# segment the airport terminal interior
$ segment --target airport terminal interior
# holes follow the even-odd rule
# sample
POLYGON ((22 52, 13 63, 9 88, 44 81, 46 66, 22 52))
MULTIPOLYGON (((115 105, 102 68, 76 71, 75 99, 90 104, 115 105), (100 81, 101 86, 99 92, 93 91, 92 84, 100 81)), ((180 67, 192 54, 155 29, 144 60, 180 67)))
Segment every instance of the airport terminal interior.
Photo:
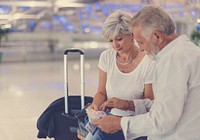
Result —
MULTIPOLYGON (((159 5, 165 8, 170 14, 176 24, 178 34, 185 34, 189 36, 194 43, 200 46, 200 0, 123 0, 123 2, 120 0, 0 0, 0 140, 36 140, 38 131, 36 124, 39 117, 49 104, 59 98, 64 96, 64 63, 63 59, 64 51, 69 48, 81 48, 85 53, 85 61, 84 65, 85 75, 85 95, 92 96, 96 93, 98 81, 98 59, 101 52, 106 49, 111 47, 103 37, 101 33, 102 25, 106 17, 115 10, 120 9, 130 12, 134 15, 138 11, 144 6, 149 5, 159 5)), ((79 72, 80 68, 79 61, 79 55, 69 55, 69 95, 79 95, 80 91, 80 77, 79 72)))

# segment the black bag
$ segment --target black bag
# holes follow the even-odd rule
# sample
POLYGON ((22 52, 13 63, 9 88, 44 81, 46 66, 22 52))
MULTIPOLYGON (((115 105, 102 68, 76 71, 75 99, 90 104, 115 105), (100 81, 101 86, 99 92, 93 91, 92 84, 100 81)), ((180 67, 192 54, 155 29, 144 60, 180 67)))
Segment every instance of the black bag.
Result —
POLYGON ((82 50, 78 49, 66 49, 64 55, 64 71, 65 91, 65 97, 58 99, 49 105, 49 106, 42 114, 39 118, 37 122, 37 127, 39 131, 38 136, 38 138, 44 138, 48 137, 51 138, 55 138, 55 140, 67 140, 65 139, 74 140, 78 140, 77 133, 78 123, 78 119, 76 116, 84 107, 87 104, 92 102, 93 98, 88 96, 84 96, 84 67, 83 65, 84 61, 84 53, 82 50), (80 69, 81 83, 81 96, 69 96, 68 93, 68 72, 67 66, 68 68, 67 58, 67 54, 70 52, 76 52, 80 53, 80 61, 81 67, 80 65, 81 71, 80 69))
MULTIPOLYGON (((54 138, 57 140, 64 140, 67 138, 66 137, 70 139, 75 140, 77 139, 78 119, 78 117, 74 117, 76 114, 80 112, 81 108, 80 101, 81 101, 80 96, 69 96, 69 103, 72 109, 70 109, 69 115, 66 115, 64 112, 64 97, 58 99, 51 103, 47 108, 41 115, 37 121, 37 127, 39 131, 37 137, 40 138, 44 138, 48 137, 50 138, 54 138), (77 103, 78 101, 78 105, 77 103)), ((93 98, 91 97, 85 97, 85 104, 90 103, 92 102, 93 98)))

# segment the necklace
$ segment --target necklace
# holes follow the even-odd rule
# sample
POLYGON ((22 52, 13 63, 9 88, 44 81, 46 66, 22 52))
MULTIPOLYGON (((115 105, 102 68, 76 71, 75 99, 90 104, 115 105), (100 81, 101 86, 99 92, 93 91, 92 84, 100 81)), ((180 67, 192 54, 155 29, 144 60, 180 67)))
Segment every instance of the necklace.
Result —
POLYGON ((128 61, 126 62, 122 62, 117 59, 117 56, 116 58, 116 62, 121 65, 126 65, 131 64, 134 58, 136 58, 137 54, 138 54, 138 50, 137 50, 133 57, 128 61))
POLYGON ((126 65, 130 64, 133 60, 133 58, 126 62, 120 62, 116 57, 116 62, 121 65, 126 65))

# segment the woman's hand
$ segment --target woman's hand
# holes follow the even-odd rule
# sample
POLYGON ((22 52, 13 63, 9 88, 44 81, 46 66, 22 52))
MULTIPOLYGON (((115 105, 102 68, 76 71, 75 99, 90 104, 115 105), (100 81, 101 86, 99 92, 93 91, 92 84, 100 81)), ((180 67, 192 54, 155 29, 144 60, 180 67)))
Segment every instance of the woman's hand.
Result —
POLYGON ((106 101, 101 105, 99 109, 104 111, 108 109, 116 108, 124 110, 127 110, 128 106, 129 105, 127 100, 124 100, 114 97, 106 101))
POLYGON ((96 104, 93 103, 89 106, 87 107, 95 110, 99 110, 99 106, 96 104))

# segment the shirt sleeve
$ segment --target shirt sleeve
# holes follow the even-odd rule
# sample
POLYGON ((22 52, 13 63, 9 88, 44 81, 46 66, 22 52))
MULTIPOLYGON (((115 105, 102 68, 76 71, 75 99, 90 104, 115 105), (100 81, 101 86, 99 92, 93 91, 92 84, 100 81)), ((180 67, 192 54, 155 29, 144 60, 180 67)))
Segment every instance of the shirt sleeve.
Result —
POLYGON ((149 112, 147 113, 130 117, 123 117, 121 120, 121 126, 126 140, 133 139, 139 135, 145 136, 145 135, 149 136, 154 135, 160 135, 165 134, 171 131, 175 128, 178 121, 183 111, 184 103, 185 99, 187 95, 187 83, 189 76, 189 70, 186 64, 187 59, 180 61, 181 57, 174 56, 167 58, 167 61, 162 62, 159 67, 157 67, 155 75, 157 77, 159 76, 155 82, 154 93, 155 97, 154 102, 149 112))
POLYGON ((108 57, 107 53, 107 49, 106 51, 103 51, 100 56, 99 60, 98 67, 105 72, 107 72, 107 68, 108 64, 107 64, 109 59, 106 57, 108 57))
POLYGON ((143 114, 147 112, 149 112, 150 109, 153 104, 153 101, 149 99, 134 99, 133 102, 134 102, 135 110, 135 115, 143 114))

